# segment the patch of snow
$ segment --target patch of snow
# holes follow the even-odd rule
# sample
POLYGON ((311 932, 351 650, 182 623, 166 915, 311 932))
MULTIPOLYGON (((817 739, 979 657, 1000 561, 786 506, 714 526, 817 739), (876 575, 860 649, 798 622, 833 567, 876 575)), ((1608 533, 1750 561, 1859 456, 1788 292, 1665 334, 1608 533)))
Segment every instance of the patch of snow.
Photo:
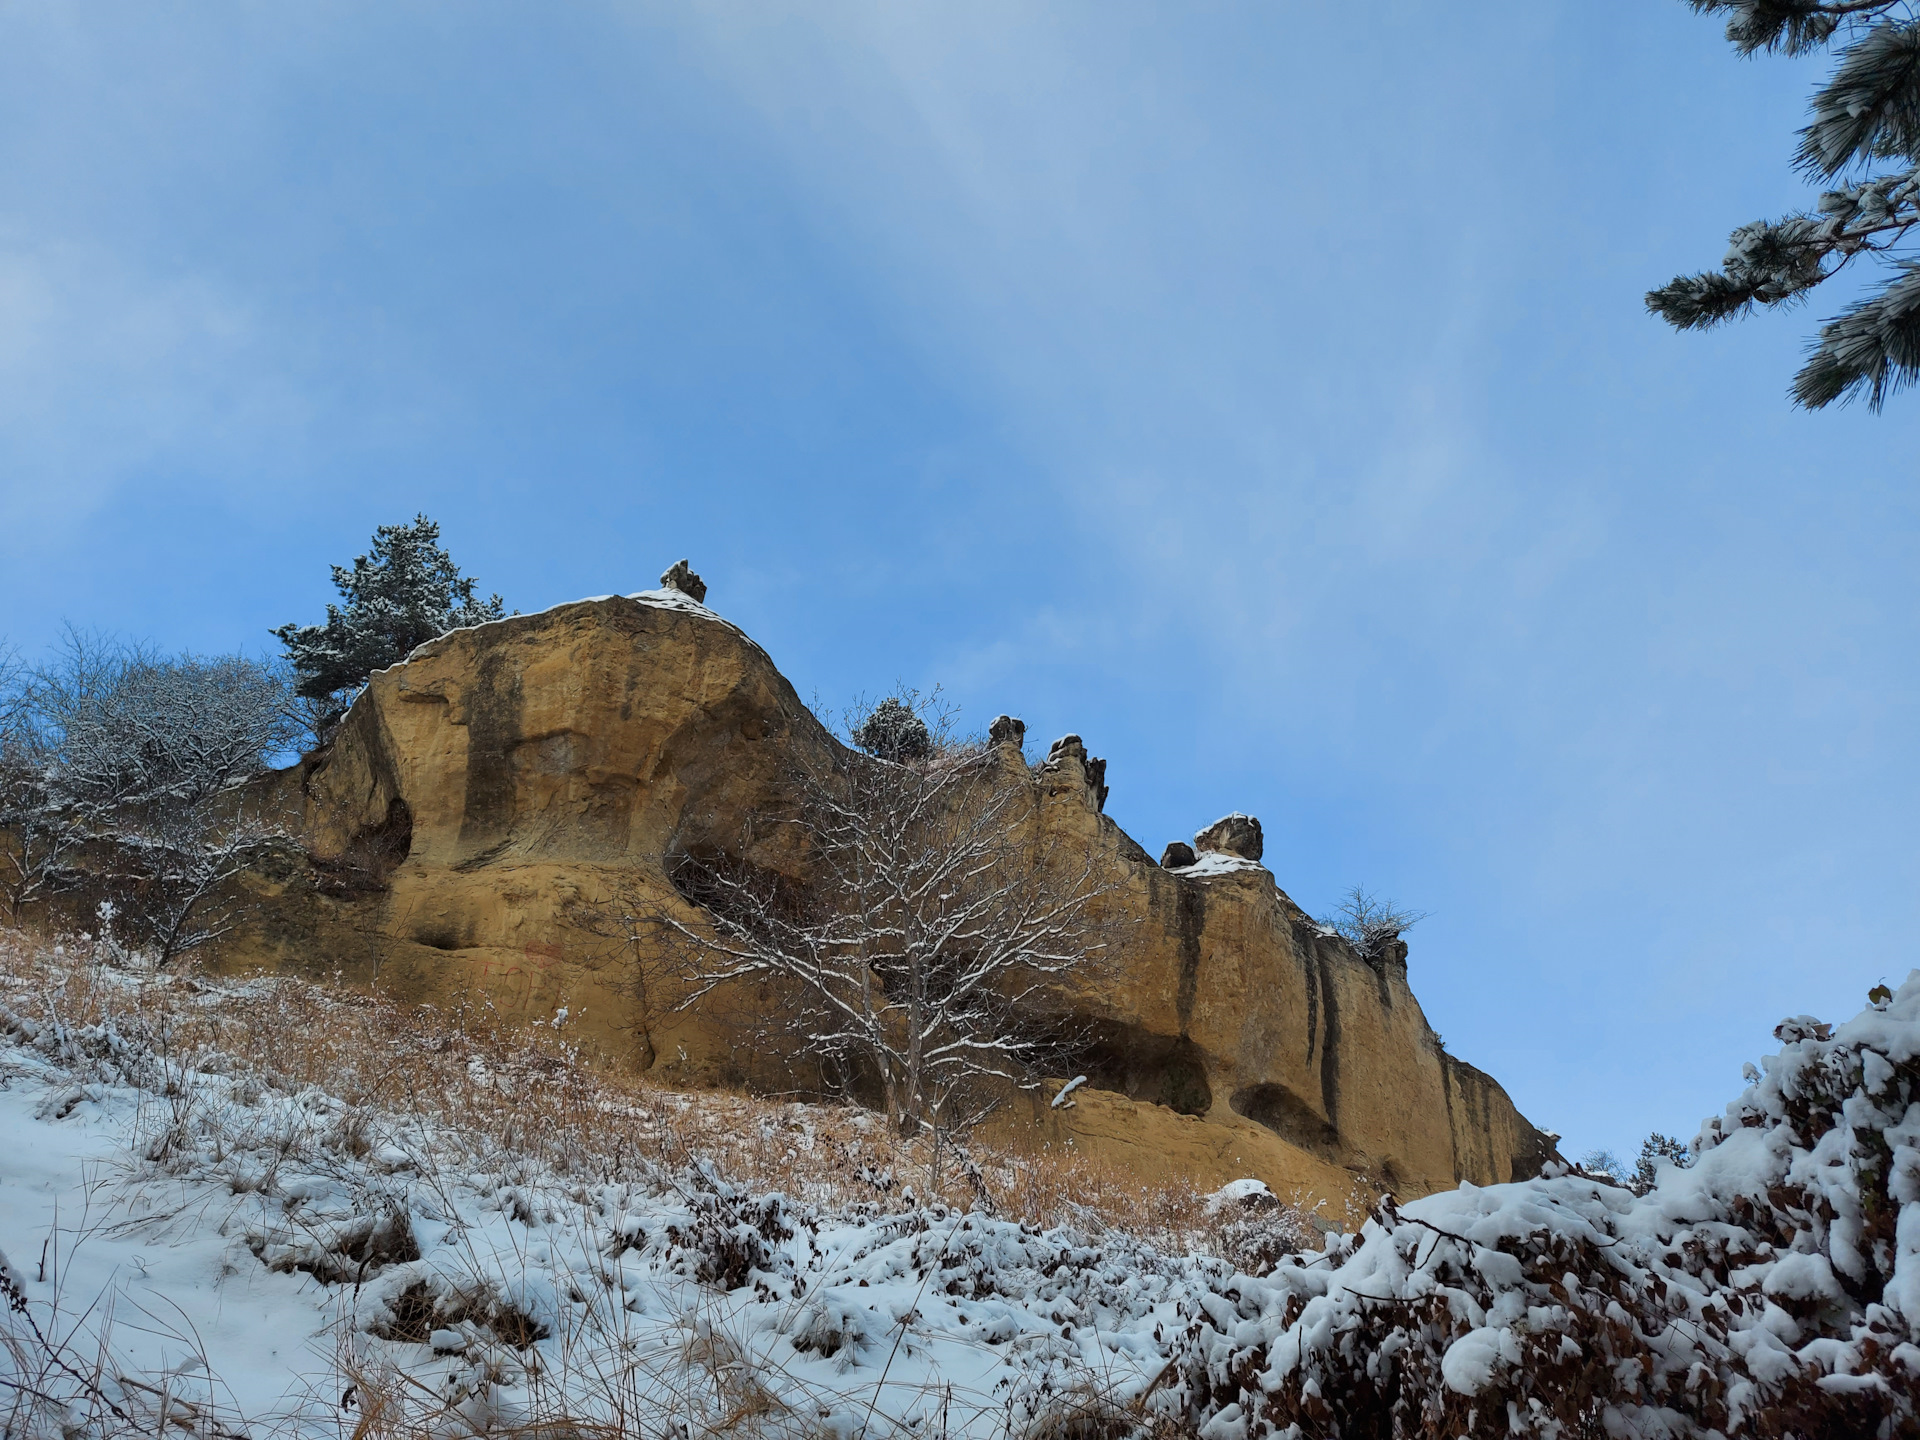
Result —
MULTIPOLYGON (((834 1213, 730 1186, 703 1160, 618 1182, 546 1170, 523 1155, 478 1150, 416 1116, 371 1114, 317 1090, 280 1090, 218 1054, 165 1057, 137 1032, 0 1017, 0 1272, 25 1306, 0 1313, 0 1376, 23 1401, 9 1435, 85 1434, 86 1385, 142 1434, 177 1418, 199 1434, 337 1435, 363 1425, 352 1375, 390 1380, 412 1430, 612 1429, 641 1413, 661 1432, 702 1433, 746 1412, 770 1417, 764 1434, 941 1434, 987 1440, 1044 1429, 1062 1396, 1096 1394, 1209 1436, 1392 1431, 1388 1406, 1435 1417, 1433 1432, 1517 1435, 1682 1440, 1747 1433, 1911 1433, 1920 1389, 1920 970, 1887 1003, 1833 1028, 1795 1017, 1754 1082, 1695 1138, 1692 1168, 1665 1167, 1647 1196, 1570 1173, 1383 1204, 1363 1228, 1255 1277, 1209 1257, 1164 1255, 1120 1232, 1046 1231, 950 1208, 834 1213), (85 1366, 44 1365, 28 1322, 85 1366)), ((1245 1207, 1271 1192, 1243 1179, 1215 1196, 1245 1207)))
POLYGON ((1272 874, 1261 863, 1226 852, 1216 851, 1202 851, 1193 865, 1180 868, 1174 872, 1184 877, 1203 878, 1228 874, 1249 873, 1272 874))
MULTIPOLYGON (((539 617, 570 606, 624 599, 654 608, 686 613, 718 623, 758 651, 762 648, 741 628, 683 592, 668 587, 622 595, 596 595, 554 604, 537 611, 519 613, 452 629, 417 647, 401 663, 408 663, 428 647, 439 643, 452 635, 479 631, 513 621, 539 617)), ((374 674, 386 673, 377 669, 374 674)))
POLYGON ((1058 1110, 1073 1107, 1074 1103, 1071 1097, 1076 1090, 1087 1083, 1088 1077, 1083 1074, 1075 1077, 1062 1086, 1051 1102, 1051 1108, 1058 1110))
POLYGON ((1279 1206, 1279 1199, 1265 1182, 1250 1177, 1231 1181, 1207 1197, 1206 1208, 1209 1213, 1217 1213, 1223 1209, 1279 1206))
POLYGON ((1441 1362, 1441 1372, 1447 1386, 1459 1394, 1474 1395, 1486 1389, 1492 1381, 1497 1366, 1517 1363, 1520 1358, 1517 1344, 1511 1333, 1499 1327, 1488 1326, 1475 1329, 1453 1342, 1446 1350, 1441 1362))

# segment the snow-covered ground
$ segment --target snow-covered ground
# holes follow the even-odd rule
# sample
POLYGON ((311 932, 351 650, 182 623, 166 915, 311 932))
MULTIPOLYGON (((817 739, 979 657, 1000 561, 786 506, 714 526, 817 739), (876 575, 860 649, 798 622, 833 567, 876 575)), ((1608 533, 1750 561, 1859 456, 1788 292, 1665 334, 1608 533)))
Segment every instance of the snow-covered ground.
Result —
POLYGON ((828 1214, 775 1195, 743 1194, 698 1159, 646 1182, 600 1183, 498 1152, 476 1165, 473 1145, 416 1116, 374 1114, 314 1088, 284 1089, 204 1049, 183 1065, 165 1057, 149 1024, 137 1039, 111 1021, 67 1028, 0 1012, 0 1239, 25 1306, 12 1332, 13 1434, 71 1432, 79 1417, 149 1429, 162 1410, 194 1432, 354 1433, 372 1410, 455 1432, 566 1421, 690 1435, 719 1429, 831 1435, 1023 1433, 1052 1413, 1124 1407, 1163 1373, 1198 1292, 1226 1280, 1232 1267, 1106 1235, 1101 1242, 944 1207, 828 1214))
MULTIPOLYGON (((5 1435, 531 1433, 969 1436, 1109 1440, 1137 1431, 1225 1440, 1276 1434, 1623 1436, 1916 1435, 1920 1386, 1920 973, 1837 1030, 1800 1016, 1776 1031, 1783 1047, 1697 1139, 1698 1164, 1667 1170, 1644 1198, 1575 1173, 1385 1205, 1358 1233, 1275 1258, 1271 1232, 1227 1261, 1157 1247, 1115 1228, 1036 1227, 949 1205, 812 1204, 733 1183, 688 1145, 671 1161, 476 1142, 432 1096, 404 1109, 341 1099, 349 1075, 321 1087, 207 1042, 258 1009, 188 1032, 186 1006, 230 1006, 246 987, 176 986, 166 1007, 134 994, 151 981, 97 977, 85 1024, 57 984, 33 1016, 0 1007, 0 1239, 9 1309, 0 1360, 5 1435)), ((491 1077, 480 1054, 450 1070, 537 1117, 540 1085, 561 1086, 560 1068, 491 1077)), ((1214 1203, 1257 1224, 1274 1198, 1244 1181, 1214 1203)), ((796 1147, 829 1147, 796 1119, 796 1147)))

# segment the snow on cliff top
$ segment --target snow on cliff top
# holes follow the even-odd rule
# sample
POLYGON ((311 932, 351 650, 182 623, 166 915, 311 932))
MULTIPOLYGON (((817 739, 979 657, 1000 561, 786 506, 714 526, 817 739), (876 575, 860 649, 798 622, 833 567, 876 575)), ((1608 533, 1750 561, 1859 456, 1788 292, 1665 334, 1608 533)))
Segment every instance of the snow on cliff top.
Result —
POLYGON ((1186 878, 1208 878, 1222 875, 1246 873, 1271 874, 1260 862, 1222 851, 1206 851, 1200 853, 1194 864, 1178 868, 1174 873, 1186 878))
POLYGON ((682 591, 670 587, 618 595, 609 594, 584 597, 557 603, 537 611, 520 612, 471 625, 457 627, 429 640, 408 654, 408 661, 429 645, 437 644, 452 635, 480 631, 518 619, 528 619, 580 604, 591 604, 617 599, 630 600, 650 607, 687 613, 720 624, 757 650, 762 648, 743 629, 682 591))

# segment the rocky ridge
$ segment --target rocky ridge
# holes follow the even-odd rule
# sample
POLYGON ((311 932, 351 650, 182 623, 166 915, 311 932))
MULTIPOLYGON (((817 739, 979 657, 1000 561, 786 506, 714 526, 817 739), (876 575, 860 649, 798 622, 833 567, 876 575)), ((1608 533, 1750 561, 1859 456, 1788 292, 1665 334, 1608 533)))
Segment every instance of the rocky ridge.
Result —
MULTIPOLYGON (((268 790, 293 821, 311 861, 258 877, 263 918, 223 955, 224 963, 344 974, 421 1000, 479 999, 509 1013, 540 1016, 562 1008, 614 1058, 677 1083, 753 1081, 759 1062, 713 1014, 670 1014, 660 997, 637 993, 622 945, 581 929, 579 911, 614 894, 683 907, 662 866, 674 848, 724 850, 779 869, 799 863, 745 823, 779 802, 795 767, 833 764, 837 744, 758 645, 694 597, 706 589, 682 561, 654 592, 581 601, 450 633, 374 677, 328 745, 272 779, 268 790)), ((1108 902, 1127 939, 1118 974, 1067 1000, 1097 1036, 1071 1107, 1034 1106, 1001 1119, 1039 1143, 1074 1144, 1145 1172, 1179 1168, 1208 1183, 1254 1174, 1279 1190, 1339 1206, 1385 1188, 1405 1196, 1531 1176, 1552 1155, 1551 1139, 1527 1122, 1495 1080, 1444 1051, 1408 986, 1404 943, 1368 962, 1300 911, 1265 868, 1258 820, 1229 815, 1156 862, 1105 814, 1106 764, 1070 734, 1030 768, 1020 749, 1025 726, 1003 715, 990 738, 1034 786, 1041 824, 1092 849, 1113 884, 1108 902)))

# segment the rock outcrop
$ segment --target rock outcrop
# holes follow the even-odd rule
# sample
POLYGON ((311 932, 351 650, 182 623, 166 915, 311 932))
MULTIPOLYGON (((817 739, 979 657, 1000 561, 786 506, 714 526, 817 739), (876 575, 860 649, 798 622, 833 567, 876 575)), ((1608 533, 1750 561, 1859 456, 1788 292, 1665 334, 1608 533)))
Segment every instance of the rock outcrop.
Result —
POLYGON ((695 603, 704 604, 707 594, 707 587, 701 577, 691 570, 688 560, 683 557, 661 575, 660 582, 663 589, 675 590, 687 594, 695 603))
MULTIPOLYGON (((328 746, 272 781, 311 854, 311 867, 260 878, 265 918, 226 959, 347 974, 423 1000, 481 996, 500 1009, 538 1017, 567 1006, 574 1026, 620 1059, 681 1083, 750 1079, 756 1061, 713 1016, 665 1014, 636 978, 627 942, 580 924, 581 913, 613 895, 683 906, 663 868, 669 853, 715 851, 787 871, 802 862, 749 818, 781 807, 797 770, 833 764, 838 746, 758 645, 693 598, 686 576, 656 592, 584 601, 451 633, 373 678, 328 746)), ((1096 1032, 1074 1108, 1013 1117, 1037 1138, 1100 1148, 1147 1171, 1176 1162, 1209 1179, 1254 1174, 1281 1190, 1336 1200, 1371 1186, 1411 1196, 1467 1180, 1489 1184, 1535 1173, 1552 1148, 1491 1078, 1444 1052, 1408 986, 1404 946, 1370 964, 1303 914, 1262 866, 1258 822, 1233 815, 1200 834, 1198 863, 1165 869, 1104 814, 1106 765, 1068 735, 1029 773, 1017 747, 1025 727, 1006 717, 994 724, 1000 759, 1034 784, 1040 824, 1092 853, 1112 884, 1105 903, 1124 940, 1118 974, 1062 998, 1096 1032)))
POLYGON ((1193 848, 1201 854, 1214 853, 1226 854, 1256 862, 1262 859, 1264 851, 1263 833, 1259 819, 1236 812, 1219 820, 1194 835, 1193 848))
POLYGON ((1018 748, 1023 745, 1026 727, 1022 720, 1003 714, 991 723, 989 730, 989 743, 993 745, 1010 745, 1018 748))

